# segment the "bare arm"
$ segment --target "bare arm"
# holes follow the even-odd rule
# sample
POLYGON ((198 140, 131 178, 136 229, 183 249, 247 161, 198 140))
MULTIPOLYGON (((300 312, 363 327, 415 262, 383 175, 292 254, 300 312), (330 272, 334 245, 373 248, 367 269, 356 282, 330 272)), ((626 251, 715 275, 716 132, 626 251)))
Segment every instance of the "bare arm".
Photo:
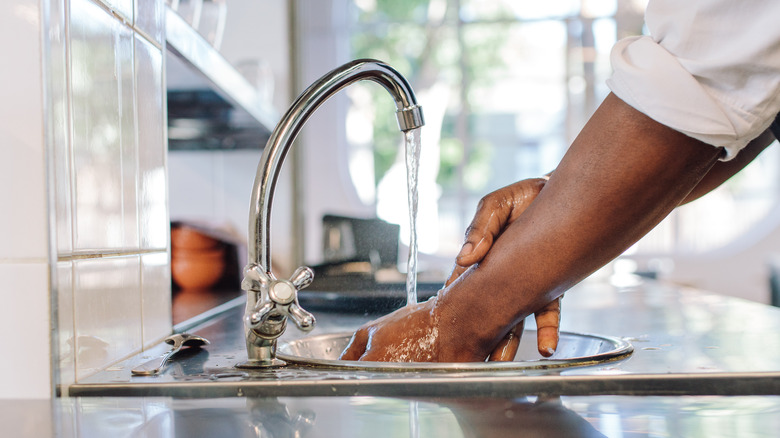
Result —
MULTIPOLYGON (((473 265, 481 262, 487 254, 495 241, 511 223, 515 221, 535 199, 544 186, 550 174, 543 177, 526 179, 499 189, 483 197, 479 202, 475 216, 467 229, 464 244, 456 258, 456 264, 445 286, 448 286, 473 265)), ((537 328, 537 349, 542 356, 549 357, 556 351, 559 338, 559 333, 561 306, 561 296, 534 312, 537 328)), ((489 361, 509 361, 515 358, 524 329, 524 319, 508 333, 496 347, 489 357, 489 361)))
POLYGON ((466 272, 439 296, 437 305, 440 321, 459 321, 440 327, 441 344, 448 347, 458 336, 460 347, 467 340, 469 348, 444 353, 452 360, 476 360, 474 355, 483 356, 485 345, 495 345, 507 330, 535 309, 540 308, 594 271, 622 253, 657 224, 686 197, 715 164, 722 151, 681 134, 650 119, 610 94, 575 141, 533 204, 498 239, 482 263, 466 272), (478 295, 467 293, 472 288, 492 293, 478 295), (463 331, 475 336, 462 338, 463 331))
MULTIPOLYGON (((465 243, 456 259, 456 265, 445 286, 449 285, 472 265, 481 262, 490 249, 493 243, 508 226, 517 219, 538 195, 552 172, 544 177, 528 179, 501 188, 485 196, 479 203, 475 217, 467 230, 465 243)), ((776 137, 768 130, 755 139, 733 159, 727 162, 717 161, 681 204, 693 201, 715 189, 754 160, 776 137)), ((540 354, 548 357, 555 351, 558 342, 562 295, 555 300, 534 312, 537 325, 537 343, 540 354)), ((502 339, 490 356, 489 360, 512 360, 515 356, 523 330, 523 320, 502 339)))
POLYGON ((392 352, 411 345, 421 347, 409 337, 425 335, 436 340, 425 344, 424 353, 410 358, 441 361, 482 361, 509 331, 528 315, 548 304, 569 288, 623 252, 651 229, 687 197, 717 161, 722 151, 693 139, 651 120, 613 95, 609 95, 580 134, 535 200, 497 239, 482 262, 471 267, 429 302, 395 316, 390 315, 359 330, 344 354, 344 358, 361 358, 365 360, 393 360, 392 352))

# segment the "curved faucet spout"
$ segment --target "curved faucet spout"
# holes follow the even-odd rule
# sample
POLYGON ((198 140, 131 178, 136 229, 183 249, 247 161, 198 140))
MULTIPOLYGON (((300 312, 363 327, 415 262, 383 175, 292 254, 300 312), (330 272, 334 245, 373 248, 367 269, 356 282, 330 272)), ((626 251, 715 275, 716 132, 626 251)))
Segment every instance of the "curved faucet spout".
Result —
POLYGON ((369 80, 380 84, 392 95, 397 107, 396 115, 400 130, 404 132, 421 127, 424 123, 422 109, 417 103, 412 89, 404 77, 391 67, 379 61, 368 59, 363 59, 350 62, 330 72, 306 89, 296 100, 278 123, 266 145, 258 167, 251 198, 248 240, 248 262, 242 287, 247 293, 245 320, 245 333, 249 362, 238 366, 250 368, 276 366, 284 363, 275 358, 276 341, 286 328, 286 321, 289 316, 301 330, 310 331, 315 324, 314 317, 299 306, 297 300, 297 291, 307 286, 314 277, 310 268, 300 267, 290 280, 278 280, 271 271, 270 238, 269 226, 273 196, 281 167, 292 144, 305 123, 318 107, 338 91, 358 81, 369 80))
POLYGON ((360 59, 346 64, 330 72, 307 88, 296 100, 284 115, 266 144, 257 172, 251 200, 248 249, 248 261, 263 266, 270 274, 271 264, 269 233, 269 222, 271 213, 272 199, 281 166, 291 146, 304 124, 319 106, 335 93, 357 81, 368 80, 379 83, 390 93, 396 103, 399 128, 403 132, 424 126, 424 121, 421 107, 417 103, 413 90, 404 77, 390 66, 376 60, 360 59))

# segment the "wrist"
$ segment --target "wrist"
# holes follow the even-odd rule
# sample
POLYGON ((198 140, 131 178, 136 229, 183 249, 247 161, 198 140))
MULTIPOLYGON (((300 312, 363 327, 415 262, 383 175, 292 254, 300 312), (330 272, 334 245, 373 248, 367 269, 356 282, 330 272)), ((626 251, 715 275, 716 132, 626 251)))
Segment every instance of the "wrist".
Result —
MULTIPOLYGON (((462 287, 464 278, 448 287, 439 291, 432 309, 433 319, 437 327, 439 352, 438 350, 439 362, 473 362, 484 361, 510 329, 516 325, 515 316, 511 311, 511 306, 501 300, 501 294, 478 294, 466 287, 462 287)), ((468 278, 473 268, 464 274, 468 278)))

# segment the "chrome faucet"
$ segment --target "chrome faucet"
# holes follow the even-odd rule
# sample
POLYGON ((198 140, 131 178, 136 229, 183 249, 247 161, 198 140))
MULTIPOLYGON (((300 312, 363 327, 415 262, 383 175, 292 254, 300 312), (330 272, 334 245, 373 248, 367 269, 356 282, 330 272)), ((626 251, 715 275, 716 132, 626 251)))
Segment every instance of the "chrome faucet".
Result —
POLYGON ((248 264, 245 268, 242 289, 247 291, 247 299, 244 321, 248 361, 237 366, 244 368, 259 368, 281 366, 285 363, 275 357, 277 339, 285 332, 288 317, 292 318, 299 329, 309 331, 313 329, 315 322, 314 316, 300 307, 297 297, 297 291, 306 287, 312 282, 314 275, 309 267, 299 267, 289 280, 277 279, 271 271, 270 239, 269 226, 273 195, 281 166, 294 140, 305 123, 318 107, 338 91, 358 81, 369 80, 380 84, 392 95, 397 107, 396 115, 400 131, 406 132, 423 126, 424 122, 421 106, 417 104, 413 90, 404 77, 391 67, 379 61, 367 59, 353 61, 331 71, 307 88, 296 100, 284 115, 273 131, 266 145, 258 167, 251 198, 248 239, 248 264))

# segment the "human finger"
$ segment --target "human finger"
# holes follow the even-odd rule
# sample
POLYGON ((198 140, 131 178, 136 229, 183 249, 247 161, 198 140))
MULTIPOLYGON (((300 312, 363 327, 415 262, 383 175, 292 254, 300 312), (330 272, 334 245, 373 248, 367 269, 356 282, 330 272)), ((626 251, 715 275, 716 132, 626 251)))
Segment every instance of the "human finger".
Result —
POLYGON ((542 309, 535 313, 535 317, 537 328, 537 345, 539 353, 544 357, 548 357, 552 356, 557 348, 559 340, 560 317, 561 311, 561 303, 562 295, 546 305, 542 309))
POLYGON ((359 329, 353 335, 349 343, 339 357, 340 360, 359 360, 364 353, 368 342, 368 334, 367 330, 359 329))
POLYGON ((510 361, 514 359, 518 350, 524 327, 524 319, 512 329, 507 334, 499 343, 490 355, 488 359, 490 361, 510 361))
POLYGON ((506 225, 511 214, 511 204, 500 192, 494 192, 480 199, 476 213, 466 231, 464 242, 456 258, 456 265, 463 267, 467 267, 482 260, 492 246, 494 241, 506 225))
POLYGON ((495 240, 508 223, 512 215, 511 206, 499 192, 510 189, 505 188, 483 197, 478 206, 475 215, 466 231, 464 243, 456 257, 455 265, 448 279, 445 283, 445 288, 453 282, 472 265, 481 261, 488 252, 495 240))
POLYGON ((445 287, 447 287, 448 286, 464 272, 470 267, 466 266, 461 266, 457 264, 456 264, 451 273, 449 278, 448 279, 445 283, 445 287))
POLYGON ((482 198, 479 203, 475 215, 467 229, 463 246, 456 258, 456 263, 460 266, 467 267, 482 260, 491 248, 493 243, 509 224, 520 216, 536 197, 547 181, 547 176, 539 178, 525 179, 490 193, 482 198))

